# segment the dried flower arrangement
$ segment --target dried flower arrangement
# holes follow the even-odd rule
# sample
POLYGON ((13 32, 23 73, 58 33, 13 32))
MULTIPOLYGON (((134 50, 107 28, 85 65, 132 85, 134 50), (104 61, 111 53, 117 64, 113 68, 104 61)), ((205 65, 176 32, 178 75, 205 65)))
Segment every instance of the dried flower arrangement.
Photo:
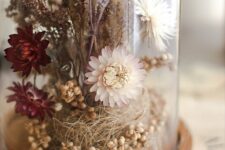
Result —
POLYGON ((130 44, 130 27, 129 23, 131 18, 124 8, 131 9, 134 7, 128 5, 136 4, 136 15, 140 16, 146 31, 141 32, 153 38, 160 49, 165 49, 165 43, 162 41, 172 36, 173 28, 168 25, 165 29, 163 26, 166 20, 162 20, 167 17, 167 5, 161 1, 154 0, 146 4, 144 0, 127 1, 113 0, 11 0, 11 4, 6 10, 7 16, 13 18, 19 26, 16 34, 9 35, 9 41, 10 47, 5 50, 5 58, 12 63, 12 67, 13 71, 18 73, 22 79, 22 83, 15 82, 13 86, 8 88, 14 93, 9 96, 7 102, 16 102, 15 111, 18 113, 29 118, 27 129, 29 136, 27 139, 30 144, 30 150, 43 150, 45 149, 54 150, 135 150, 148 149, 152 147, 151 140, 151 136, 157 134, 162 136, 167 120, 165 106, 165 100, 154 90, 149 88, 144 84, 147 72, 155 68, 159 68, 163 66, 169 66, 171 69, 172 57, 170 54, 164 53, 160 57, 152 58, 145 57, 140 59, 132 54, 130 44), (36 84, 36 79, 39 74, 44 75, 49 77, 49 82, 44 84, 43 88, 38 88, 36 84), (156 18, 158 22, 153 23, 151 18, 153 13, 146 10, 144 6, 152 8, 156 3, 158 4, 155 11, 159 13, 157 17, 163 17, 162 19, 156 18), (30 76, 34 78, 33 83, 27 81, 30 76), (161 12, 158 10, 166 8, 161 12), (162 2, 162 5, 157 3, 162 2))
POLYGON ((172 11, 172 10, 169 6, 167 1, 163 0, 134 0, 135 4, 135 13, 140 17, 141 23, 140 21, 141 27, 141 35, 144 40, 147 39, 152 44, 160 50, 166 50, 168 40, 174 37, 175 33, 175 22, 173 18, 172 11))

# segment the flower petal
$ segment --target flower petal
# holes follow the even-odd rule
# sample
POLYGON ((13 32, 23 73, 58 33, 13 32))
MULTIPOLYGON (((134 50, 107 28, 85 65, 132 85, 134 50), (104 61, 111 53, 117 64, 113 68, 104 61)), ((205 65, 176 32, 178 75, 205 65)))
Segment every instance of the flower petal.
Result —
MULTIPOLYGON (((142 84, 145 76, 145 72, 143 68, 141 66, 139 59, 134 56, 135 55, 130 54, 127 50, 120 46, 111 51, 108 47, 107 47, 103 49, 101 55, 99 55, 97 59, 96 57, 91 57, 91 62, 90 60, 89 64, 92 68, 92 70, 84 75, 87 77, 87 84, 91 84, 90 92, 96 92, 95 99, 95 101, 101 101, 104 106, 115 107, 115 106, 120 107, 127 105, 134 99, 138 98, 139 91, 143 88, 142 84), (120 69, 122 68, 126 70, 127 77, 126 78, 127 81, 122 85, 120 86, 121 83, 116 83, 111 85, 107 85, 103 80, 103 75, 104 77, 106 72, 106 67, 110 68, 112 72, 113 73, 109 75, 109 80, 113 81, 108 83, 112 83, 115 82, 114 79, 118 78, 117 76, 113 77, 113 75, 117 75, 114 71, 119 71, 117 70, 112 70, 117 66, 113 66, 111 65, 116 65, 121 66, 116 69, 120 69)), ((118 80, 118 82, 122 82, 122 80, 118 80)))

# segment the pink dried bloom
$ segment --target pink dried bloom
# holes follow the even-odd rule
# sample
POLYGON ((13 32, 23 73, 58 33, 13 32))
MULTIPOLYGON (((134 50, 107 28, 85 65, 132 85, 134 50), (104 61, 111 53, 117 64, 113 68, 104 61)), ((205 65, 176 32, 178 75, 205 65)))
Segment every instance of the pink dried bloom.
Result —
POLYGON ((19 114, 27 116, 30 118, 36 118, 43 121, 47 114, 50 118, 51 117, 54 111, 53 104, 54 106, 54 102, 49 98, 47 93, 39 89, 33 85, 29 82, 20 84, 15 82, 14 81, 13 86, 9 87, 8 89, 13 92, 13 94, 8 96, 7 102, 16 102, 15 109, 16 113, 21 113, 19 114))

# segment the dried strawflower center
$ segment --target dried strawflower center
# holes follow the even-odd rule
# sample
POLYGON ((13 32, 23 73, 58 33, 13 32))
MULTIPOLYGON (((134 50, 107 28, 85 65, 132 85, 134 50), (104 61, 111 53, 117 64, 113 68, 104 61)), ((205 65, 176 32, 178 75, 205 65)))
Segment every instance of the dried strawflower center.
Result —
POLYGON ((69 97, 74 97, 75 95, 74 89, 73 88, 69 88, 66 92, 66 95, 69 97))
POLYGON ((111 65, 106 67, 105 70, 104 74, 103 75, 103 83, 106 87, 107 86, 114 88, 121 88, 125 86, 128 82, 129 79, 128 74, 127 68, 122 65, 117 64, 113 64, 111 65))

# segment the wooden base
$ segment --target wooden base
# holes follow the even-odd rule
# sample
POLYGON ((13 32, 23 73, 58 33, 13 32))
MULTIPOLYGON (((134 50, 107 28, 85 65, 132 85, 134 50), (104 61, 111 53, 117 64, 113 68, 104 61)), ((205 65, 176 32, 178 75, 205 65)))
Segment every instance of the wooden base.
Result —
POLYGON ((180 150, 191 150, 192 148, 192 137, 189 131, 185 125, 183 121, 180 121, 180 123, 178 129, 178 139, 177 144, 178 142, 177 149, 180 150))
POLYGON ((5 120, 6 124, 4 128, 5 128, 4 130, 5 144, 7 148, 7 150, 29 150, 29 146, 28 139, 27 141, 28 134, 25 128, 25 125, 27 121, 26 117, 21 117, 18 115, 13 114, 15 113, 10 113, 8 116, 7 120, 5 120))

